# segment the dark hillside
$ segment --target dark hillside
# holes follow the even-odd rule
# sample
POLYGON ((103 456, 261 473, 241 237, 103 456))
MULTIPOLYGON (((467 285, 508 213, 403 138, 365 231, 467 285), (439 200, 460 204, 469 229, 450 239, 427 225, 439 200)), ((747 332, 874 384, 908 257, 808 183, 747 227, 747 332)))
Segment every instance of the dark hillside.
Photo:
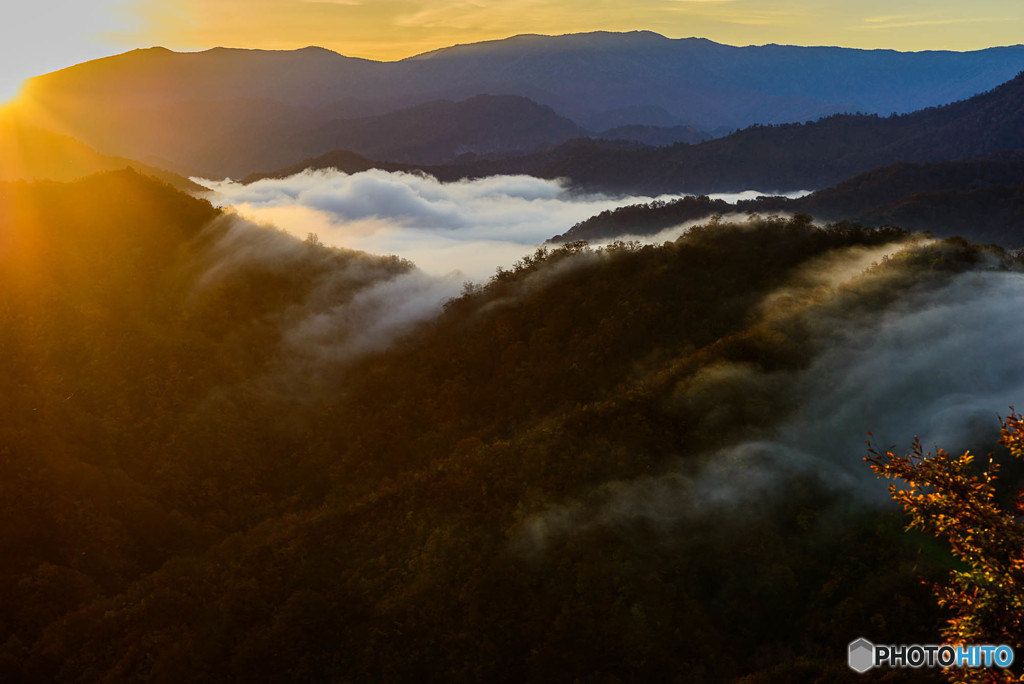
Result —
POLYGON ((0 592, 5 602, 0 667, 9 681, 183 680, 275 680, 568 681, 588 679, 719 681, 745 675, 791 679, 801 673, 840 682, 849 675, 841 654, 852 632, 927 642, 940 622, 917 575, 941 572, 947 556, 903 535, 902 522, 890 512, 848 506, 824 473, 798 473, 749 518, 711 508, 663 525, 648 517, 602 518, 601 508, 624 484, 713 465, 718 450, 771 429, 800 403, 795 380, 862 310, 877 315, 911 294, 930 292, 989 264, 1014 267, 1005 254, 955 242, 924 247, 899 229, 815 228, 802 219, 710 224, 667 246, 620 244, 594 251, 579 243, 538 252, 456 299, 414 334, 363 356, 330 354, 347 340, 340 326, 318 351, 294 346, 295 330, 355 298, 365 288, 409 272, 410 264, 327 248, 219 216, 209 206, 126 171, 70 185, 3 186, 5 243, 32 247, 4 251, 1 342, 7 365, 0 482, 5 487, 0 592), (817 261, 883 248, 898 253, 850 284, 830 289, 801 275, 817 261))
POLYGON ((115 595, 175 556, 199 553, 209 544, 274 512, 309 506, 322 495, 313 458, 282 476, 279 458, 289 447, 257 426, 270 424, 269 404, 254 400, 243 386, 269 371, 291 309, 309 300, 311 290, 322 289, 328 272, 336 299, 409 268, 405 263, 307 246, 273 232, 239 225, 207 204, 128 170, 90 177, 76 183, 0 183, 0 347, 4 358, 0 432, 0 544, 6 550, 0 569, 0 594, 4 603, 0 639, 8 644, 32 644, 52 621, 101 596, 115 595), (249 246, 228 263, 220 249, 241 234, 249 246), (277 239, 292 247, 274 250, 278 265, 257 259, 277 239), (261 461, 259 451, 276 455, 261 461))

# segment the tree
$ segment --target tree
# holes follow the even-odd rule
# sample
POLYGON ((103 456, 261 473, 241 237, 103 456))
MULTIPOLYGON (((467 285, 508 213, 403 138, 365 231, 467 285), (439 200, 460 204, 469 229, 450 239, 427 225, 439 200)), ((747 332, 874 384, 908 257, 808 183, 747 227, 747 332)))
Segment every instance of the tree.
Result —
MULTIPOLYGON (((903 480, 904 485, 890 484, 890 493, 911 517, 909 527, 915 527, 948 541, 954 554, 964 565, 963 569, 953 571, 947 583, 934 586, 938 604, 953 613, 943 631, 944 642, 951 644, 1010 644, 1018 654, 1024 654, 1024 491, 1017 492, 1016 500, 1009 511, 1002 505, 996 487, 999 464, 990 456, 985 467, 979 469, 970 451, 956 457, 941 449, 934 455, 925 453, 917 438, 907 456, 897 456, 890 451, 883 453, 869 442, 867 461, 874 472, 886 478, 903 480)), ((1024 418, 1014 412, 1002 424, 1000 441, 1015 458, 1024 458, 1024 418)), ((946 672, 951 681, 973 681, 982 682, 1021 681, 1024 677, 1011 671, 950 669, 946 672)), ((1019 657, 1015 670, 1020 669, 1019 657)))

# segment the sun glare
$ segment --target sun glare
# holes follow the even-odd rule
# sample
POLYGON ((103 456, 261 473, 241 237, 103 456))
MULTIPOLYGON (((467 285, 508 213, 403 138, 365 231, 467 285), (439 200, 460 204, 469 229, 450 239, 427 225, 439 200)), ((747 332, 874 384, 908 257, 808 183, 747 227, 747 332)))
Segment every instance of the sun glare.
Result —
POLYGON ((0 78, 0 107, 10 103, 16 98, 21 85, 22 81, 13 76, 12 78, 0 78))
POLYGON ((3 20, 0 24, 0 104, 8 102, 16 96, 23 81, 32 77, 71 66, 84 61, 121 52, 123 48, 116 45, 119 36, 133 28, 130 16, 124 9, 131 4, 121 0, 39 0, 29 3, 8 3, 11 7, 5 7, 3 20))

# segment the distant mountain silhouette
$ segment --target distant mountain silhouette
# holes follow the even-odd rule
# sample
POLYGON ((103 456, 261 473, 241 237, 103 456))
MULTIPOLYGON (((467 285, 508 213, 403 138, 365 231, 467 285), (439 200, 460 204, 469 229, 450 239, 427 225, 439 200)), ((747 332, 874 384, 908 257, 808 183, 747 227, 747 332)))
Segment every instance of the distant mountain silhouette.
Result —
POLYGON ((670 39, 648 30, 623 33, 598 32, 560 36, 523 35, 501 40, 449 47, 402 61, 394 77, 406 90, 429 89, 449 96, 474 92, 514 92, 551 106, 589 128, 597 129, 630 123, 666 125, 685 123, 703 128, 797 121, 842 111, 877 113, 906 112, 967 97, 1007 80, 1024 67, 1024 45, 965 53, 943 52, 900 53, 895 51, 770 45, 734 47, 699 38, 670 39), (647 116, 658 109, 677 119, 673 122, 632 119, 608 123, 608 113, 621 114, 632 109, 647 116))
POLYGON ((211 176, 234 175, 278 167, 331 150, 315 147, 284 150, 286 141, 303 142, 302 131, 321 130, 332 122, 376 116, 438 100, 462 101, 480 94, 525 96, 592 131, 635 125, 670 127, 684 125, 719 132, 753 124, 804 121, 837 112, 860 111, 887 114, 950 102, 996 86, 1024 68, 1024 45, 963 53, 937 52, 908 53, 769 45, 738 48, 695 38, 673 40, 650 32, 596 33, 561 36, 525 36, 448 48, 389 63, 345 57, 319 48, 285 51, 215 49, 197 53, 177 53, 161 48, 139 50, 83 64, 30 80, 24 90, 23 107, 29 114, 43 112, 68 126, 68 132, 102 152, 171 164, 175 171, 211 176))
POLYGON ((1024 151, 995 153, 985 157, 928 164, 898 163, 873 170, 802 198, 786 201, 792 206, 829 220, 844 218, 862 219, 880 215, 881 208, 895 206, 905 202, 908 198, 935 193, 973 190, 1024 183, 1024 151))
POLYGON ((725 137, 694 145, 678 145, 654 149, 637 149, 588 140, 575 141, 537 154, 428 170, 442 178, 484 176, 499 173, 525 173, 548 178, 565 177, 586 188, 656 195, 665 192, 705 193, 757 189, 772 192, 824 188, 868 170, 899 162, 937 162, 985 156, 1000 150, 1024 150, 1024 73, 993 90, 964 101, 899 116, 836 115, 813 123, 752 127, 725 137))

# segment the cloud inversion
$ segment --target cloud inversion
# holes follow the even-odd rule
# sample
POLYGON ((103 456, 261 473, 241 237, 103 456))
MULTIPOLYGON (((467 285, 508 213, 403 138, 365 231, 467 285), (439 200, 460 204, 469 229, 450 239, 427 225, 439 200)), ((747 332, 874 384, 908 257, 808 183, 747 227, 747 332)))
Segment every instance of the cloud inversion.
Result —
MULTIPOLYGON (((500 176, 445 184, 429 176, 373 170, 351 175, 329 170, 304 172, 284 179, 266 179, 246 186, 231 182, 201 181, 217 193, 215 204, 234 206, 244 217, 278 226, 301 237, 314 232, 326 244, 378 254, 396 254, 412 261, 429 274, 446 275, 455 271, 476 282, 486 280, 498 266, 507 267, 550 237, 563 232, 578 222, 606 210, 651 200, 647 197, 574 194, 561 182, 525 176, 500 176)), ((741 195, 714 195, 731 200, 741 195)), ((665 196, 657 198, 669 201, 677 196, 665 196)))

